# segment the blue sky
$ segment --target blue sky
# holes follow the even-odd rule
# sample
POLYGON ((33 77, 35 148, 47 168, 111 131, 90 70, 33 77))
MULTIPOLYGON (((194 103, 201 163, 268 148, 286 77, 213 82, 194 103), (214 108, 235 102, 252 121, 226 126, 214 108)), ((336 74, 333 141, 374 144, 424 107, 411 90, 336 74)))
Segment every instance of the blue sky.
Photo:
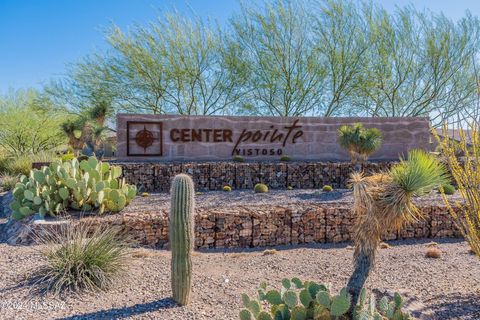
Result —
MULTIPOLYGON (((0 0, 0 93, 4 93, 10 88, 39 87, 53 77, 58 77, 64 72, 66 63, 73 62, 96 50, 105 48, 102 30, 114 23, 123 29, 135 23, 145 24, 164 12, 175 9, 184 14, 189 14, 193 11, 198 15, 215 19, 224 24, 239 7, 239 2, 235 0, 68 0, 0 0)), ((480 16, 480 0, 417 0, 413 3, 419 9, 428 9, 435 12, 442 12, 449 17, 457 20, 468 9, 474 14, 480 16)), ((381 4, 388 10, 394 10, 396 5, 403 6, 413 2, 404 0, 373 0, 381 4)))

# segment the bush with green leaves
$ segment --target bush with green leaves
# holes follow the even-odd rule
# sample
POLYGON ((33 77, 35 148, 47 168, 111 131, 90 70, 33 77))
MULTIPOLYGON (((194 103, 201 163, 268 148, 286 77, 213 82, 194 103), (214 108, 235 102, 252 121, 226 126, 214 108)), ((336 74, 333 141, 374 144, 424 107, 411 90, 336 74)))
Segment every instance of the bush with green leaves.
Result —
POLYGON ((257 183, 254 187, 254 192, 257 193, 268 193, 269 190, 267 185, 262 183, 257 183))
POLYGON ((352 125, 343 125, 338 130, 338 141, 341 147, 348 151, 351 158, 352 163, 365 162, 369 156, 379 149, 383 140, 383 136, 379 129, 375 128, 366 128, 360 123, 356 123, 352 125))
MULTIPOLYGON (((303 282, 298 278, 282 279, 282 288, 278 290, 267 288, 267 284, 263 282, 258 290, 258 299, 253 299, 244 293, 242 296, 242 301, 245 308, 240 311, 240 320, 302 320, 313 319, 317 320, 338 319, 351 319, 352 317, 348 315, 351 303, 351 299, 346 288, 343 288, 339 293, 335 295, 330 292, 329 286, 310 281, 303 282), (264 308, 267 304, 269 308, 264 308)), ((403 303, 402 297, 396 292, 393 301, 389 301, 388 297, 383 297, 379 302, 377 308, 377 302, 375 297, 372 293, 367 301, 365 289, 363 290, 360 299, 359 305, 354 308, 353 319, 392 320, 402 320, 410 319, 409 315, 401 310, 403 303)))
POLYGON ((235 162, 245 162, 245 159, 241 156, 237 155, 235 156, 231 159, 235 162))
POLYGON ((120 212, 136 196, 137 190, 135 186, 127 184, 124 179, 120 179, 122 172, 121 167, 99 161, 94 156, 80 162, 75 158, 70 161, 64 162, 57 160, 40 169, 33 169, 28 177, 23 174, 13 191, 14 200, 10 206, 13 211, 12 217, 17 220, 25 218, 37 213, 43 217, 47 215, 53 216, 69 208, 77 210, 87 211, 98 210, 99 215, 105 212, 120 212))
POLYGON ((323 191, 325 192, 329 192, 333 191, 333 188, 329 185, 324 185, 322 188, 323 191))
POLYGON ((55 295, 68 291, 91 291, 106 290, 113 284, 115 279, 126 273, 128 265, 128 238, 117 229, 109 227, 96 227, 87 222, 77 225, 68 224, 58 229, 45 229, 41 234, 37 234, 37 242, 42 245, 40 251, 44 262, 36 271, 32 280, 39 291, 51 293, 55 295))

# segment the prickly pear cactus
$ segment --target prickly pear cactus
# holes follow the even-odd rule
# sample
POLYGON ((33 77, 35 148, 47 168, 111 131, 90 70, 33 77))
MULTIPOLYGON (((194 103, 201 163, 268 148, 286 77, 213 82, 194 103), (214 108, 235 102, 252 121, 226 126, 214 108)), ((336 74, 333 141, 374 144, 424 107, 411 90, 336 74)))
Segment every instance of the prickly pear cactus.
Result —
MULTIPOLYGON (((351 302, 351 298, 346 288, 343 288, 338 295, 331 295, 330 290, 328 286, 310 281, 302 282, 299 278, 283 279, 281 290, 267 289, 267 285, 264 281, 258 290, 258 299, 251 299, 246 293, 241 296, 244 308, 240 311, 239 316, 241 320, 267 319, 284 320, 312 320, 352 319, 348 314, 351 302), (269 308, 262 309, 267 304, 269 308)), ((360 303, 355 308, 353 320, 404 320, 409 319, 408 315, 400 310, 403 302, 399 294, 395 294, 394 301, 389 302, 387 298, 383 298, 380 302, 379 308, 377 310, 375 296, 371 295, 366 306, 366 294, 364 289, 361 294, 360 303)))
POLYGON ((169 233, 170 235, 170 245, 172 254, 171 267, 171 282, 173 298, 178 304, 183 305, 188 304, 191 290, 192 274, 192 265, 191 254, 193 249, 194 239, 194 185, 192 180, 188 175, 180 174, 174 178, 171 189, 171 200, 170 223, 169 233))
POLYGON ((48 215, 53 216, 69 208, 77 210, 87 211, 98 210, 99 215, 105 211, 114 212, 121 211, 136 196, 137 190, 135 186, 125 183, 124 179, 120 179, 122 172, 120 167, 101 162, 94 157, 90 157, 80 162, 75 158, 66 162, 55 161, 39 170, 33 169, 28 177, 22 176, 13 191, 14 200, 11 204, 12 212, 12 218, 19 220, 38 212, 42 216, 48 215))

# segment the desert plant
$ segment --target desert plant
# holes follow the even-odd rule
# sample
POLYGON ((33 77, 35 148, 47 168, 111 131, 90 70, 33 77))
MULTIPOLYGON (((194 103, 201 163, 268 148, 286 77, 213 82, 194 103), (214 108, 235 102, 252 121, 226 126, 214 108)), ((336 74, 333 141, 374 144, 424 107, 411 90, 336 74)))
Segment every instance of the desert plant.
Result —
POLYGON ((291 157, 287 155, 283 155, 282 157, 281 155, 280 161, 284 162, 288 162, 291 161, 291 157))
POLYGON ((438 247, 434 246, 430 247, 429 246, 425 254, 425 257, 430 258, 434 258, 436 259, 441 258, 442 252, 438 247))
POLYGON ((66 291, 79 291, 84 290, 95 291, 108 289, 118 277, 126 272, 129 260, 127 254, 127 238, 114 228, 108 227, 94 227, 87 223, 76 225, 70 224, 58 229, 46 229, 37 235, 37 243, 42 244, 40 251, 45 263, 36 271, 34 281, 40 290, 52 293, 56 295, 66 291))
POLYGON ((454 194, 456 190, 454 186, 450 184, 444 184, 439 190, 445 194, 448 195, 452 195, 454 194))
POLYGON ((194 207, 195 203, 194 194, 194 185, 192 180, 187 174, 180 174, 175 177, 172 183, 171 192, 170 233, 170 245, 172 253, 171 264, 171 281, 173 298, 179 305, 187 305, 190 297, 192 277, 192 260, 191 256, 194 243, 194 207))
POLYGON ((224 185, 226 186, 223 186, 222 190, 225 192, 231 192, 232 190, 232 188, 228 185, 224 185))
POLYGON ((42 216, 49 215, 53 216, 68 208, 77 210, 90 211, 96 208, 101 215, 104 211, 117 212, 123 209, 136 195, 136 187, 125 183, 124 179, 120 179, 122 171, 120 167, 100 162, 94 156, 80 162, 76 158, 63 163, 57 160, 39 170, 35 169, 31 170, 29 176, 21 176, 13 191, 14 199, 10 206, 13 210, 12 217, 18 220, 38 212, 42 216))
MULTIPOLYGON (((447 197, 443 197, 444 201, 448 208, 451 216, 474 252, 480 258, 480 163, 480 132, 478 126, 472 126, 470 132, 470 141, 468 141, 466 134, 463 130, 459 130, 460 144, 454 140, 449 138, 448 134, 444 134, 443 140, 434 132, 452 176, 456 183, 458 192, 464 201, 461 205, 457 203, 450 203, 447 197), (461 160, 457 157, 458 147, 461 148, 463 156, 461 160)), ((444 131, 449 130, 445 126, 444 131)))
POLYGON ((389 301, 387 297, 382 297, 377 310, 375 296, 372 294, 369 298, 366 306, 366 293, 364 288, 362 291, 360 302, 354 309, 354 315, 350 318, 347 313, 351 307, 351 298, 346 288, 343 288, 337 295, 333 295, 328 286, 311 281, 302 281, 298 278, 282 279, 282 288, 278 290, 268 288, 265 282, 261 283, 258 292, 258 300, 250 298, 247 294, 242 294, 242 300, 244 308, 239 315, 241 320, 250 320, 254 319, 261 320, 275 320, 337 319, 393 319, 397 320, 408 319, 409 315, 401 310, 403 303, 403 298, 395 292, 394 301, 389 301), (264 308, 267 304, 269 308, 264 308))
POLYGON ((254 192, 257 193, 268 193, 269 190, 267 185, 266 185, 262 183, 257 183, 254 187, 254 192))
POLYGON ((17 156, 19 157, 10 158, 8 162, 6 167, 7 171, 11 174, 18 175, 28 175, 30 171, 32 168, 32 161, 31 157, 27 156, 17 156))
POLYGON ((68 152, 64 154, 60 157, 60 158, 62 162, 64 162, 71 161, 74 157, 75 159, 75 156, 73 152, 68 152))
POLYGON ((374 263, 375 256, 382 234, 389 230, 398 229, 405 223, 415 221, 422 217, 420 212, 412 202, 412 197, 424 194, 448 182, 448 178, 444 166, 435 160, 434 156, 419 150, 414 150, 410 152, 407 160, 402 160, 388 172, 366 177, 361 173, 354 173, 351 180, 354 194, 354 210, 357 217, 353 237, 355 244, 355 269, 347 285, 354 304, 358 301, 359 295, 374 263))
POLYGON ((19 178, 17 175, 12 175, 5 173, 1 174, 0 175, 0 185, 1 189, 8 191, 12 190, 15 186, 19 178))
POLYGON ((341 147, 348 151, 351 158, 352 163, 365 162, 370 155, 379 149, 383 140, 383 136, 379 129, 375 128, 365 128, 362 123, 357 123, 350 126, 345 124, 338 129, 338 141, 341 147))
POLYGON ((235 156, 231 159, 235 162, 245 162, 245 159, 242 157, 237 155, 235 156))
POLYGON ((324 185, 322 188, 323 191, 325 192, 329 192, 333 191, 333 188, 329 185, 324 185))

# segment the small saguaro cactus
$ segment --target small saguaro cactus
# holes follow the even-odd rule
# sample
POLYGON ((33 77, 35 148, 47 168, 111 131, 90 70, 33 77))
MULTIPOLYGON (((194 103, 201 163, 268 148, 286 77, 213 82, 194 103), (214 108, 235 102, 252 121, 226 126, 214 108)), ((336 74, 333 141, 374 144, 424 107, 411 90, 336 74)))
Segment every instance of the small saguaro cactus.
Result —
POLYGON ((192 263, 191 254, 193 249, 194 239, 194 219, 193 215, 194 209, 194 185, 192 180, 187 174, 179 174, 173 179, 171 190, 170 232, 169 233, 172 256, 171 265, 171 280, 173 299, 180 305, 187 305, 189 301, 192 277, 192 263))

